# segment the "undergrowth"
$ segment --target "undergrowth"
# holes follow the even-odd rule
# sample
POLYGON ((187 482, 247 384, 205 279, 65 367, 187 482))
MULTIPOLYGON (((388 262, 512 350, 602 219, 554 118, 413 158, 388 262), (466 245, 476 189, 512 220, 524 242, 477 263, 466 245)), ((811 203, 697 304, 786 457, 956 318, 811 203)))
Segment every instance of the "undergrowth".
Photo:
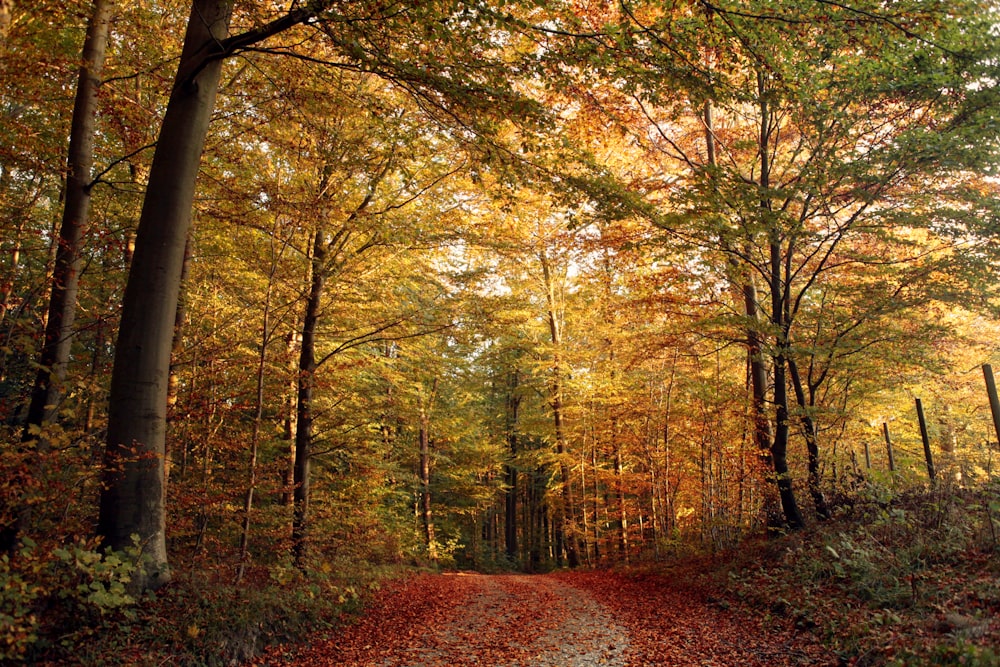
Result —
POLYGON ((250 662, 272 644, 294 643, 331 627, 346 614, 358 610, 364 595, 395 574, 393 568, 360 567, 327 568, 304 575, 289 565, 273 565, 251 571, 240 584, 233 583, 230 571, 204 570, 180 576, 158 592, 133 596, 126 587, 137 553, 102 553, 84 543, 55 551, 44 559, 33 543, 24 546, 13 562, 6 557, 0 565, 0 621, 5 641, 0 647, 0 663, 111 665, 232 665, 250 662))
POLYGON ((840 508, 835 519, 779 539, 745 545, 724 571, 723 586, 734 596, 758 609, 775 622, 793 622, 799 630, 815 632, 839 655, 842 664, 862 666, 887 665, 1000 665, 1000 621, 1000 546, 1000 485, 995 483, 973 491, 942 486, 930 491, 895 493, 884 487, 872 486, 840 508))
MULTIPOLYGON (((707 576, 728 600, 754 608, 768 623, 790 625, 819 636, 839 657, 841 664, 859 667, 929 665, 1000 666, 1000 483, 969 490, 942 485, 929 491, 897 493, 876 484, 840 503, 835 519, 774 539, 743 543, 721 569, 716 558, 678 557, 682 575, 707 576)), ((154 594, 137 595, 128 588, 129 577, 142 558, 141 544, 123 552, 102 553, 92 541, 40 545, 26 539, 15 554, 0 559, 0 663, 232 665, 250 662, 269 646, 295 643, 333 626, 346 614, 358 609, 367 593, 405 568, 400 560, 376 568, 362 558, 327 555, 324 566, 305 575, 287 563, 272 562, 250 569, 242 583, 234 583, 232 569, 218 564, 184 568, 170 584, 154 594)), ((478 566, 506 571, 505 563, 479 561, 478 566)))

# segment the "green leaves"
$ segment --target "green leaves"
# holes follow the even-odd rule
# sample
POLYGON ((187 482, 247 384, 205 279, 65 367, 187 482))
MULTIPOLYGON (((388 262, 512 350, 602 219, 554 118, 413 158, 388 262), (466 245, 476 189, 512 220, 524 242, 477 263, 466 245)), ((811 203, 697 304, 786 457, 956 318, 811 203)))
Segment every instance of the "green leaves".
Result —
POLYGON ((138 545, 138 538, 133 537, 134 546, 125 552, 105 551, 97 551, 84 544, 74 544, 67 548, 55 548, 52 554, 65 565, 76 572, 79 582, 74 588, 69 588, 59 591, 59 596, 74 600, 79 604, 93 607, 102 613, 132 605, 137 601, 129 591, 129 585, 141 559, 141 551, 138 545))

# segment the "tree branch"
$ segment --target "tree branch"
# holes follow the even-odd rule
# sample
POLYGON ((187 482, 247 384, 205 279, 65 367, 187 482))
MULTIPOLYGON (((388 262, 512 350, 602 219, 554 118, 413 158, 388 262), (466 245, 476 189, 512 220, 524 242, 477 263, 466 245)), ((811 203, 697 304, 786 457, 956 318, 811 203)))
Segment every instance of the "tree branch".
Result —
POLYGON ((230 56, 291 28, 297 25, 306 23, 315 16, 315 10, 304 8, 299 8, 291 10, 286 14, 271 22, 254 29, 235 35, 223 40, 206 44, 204 48, 205 54, 202 58, 182 80, 182 86, 190 86, 205 67, 210 63, 230 56))
POLYGON ((151 148, 155 148, 156 142, 141 147, 113 161, 104 169, 100 172, 88 183, 84 187, 84 191, 89 194, 90 190, 100 182, 102 182, 102 177, 113 169, 117 165, 142 152, 151 148))

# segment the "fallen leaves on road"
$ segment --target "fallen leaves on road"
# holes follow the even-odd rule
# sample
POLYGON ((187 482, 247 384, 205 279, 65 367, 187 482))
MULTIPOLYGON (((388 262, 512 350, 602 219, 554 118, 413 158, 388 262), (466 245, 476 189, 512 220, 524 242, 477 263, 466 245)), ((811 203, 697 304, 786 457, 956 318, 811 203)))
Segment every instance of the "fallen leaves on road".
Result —
POLYGON ((552 575, 567 583, 589 592, 625 626, 631 637, 631 647, 626 663, 631 667, 652 665, 687 666, 745 666, 778 667, 788 665, 834 665, 837 661, 809 634, 796 632, 784 623, 769 627, 764 618, 752 616, 742 610, 726 609, 727 604, 715 601, 704 589, 690 585, 680 577, 675 579, 661 574, 626 575, 596 570, 592 572, 569 572, 552 575))
POLYGON ((533 575, 490 575, 468 574, 420 575, 387 587, 370 602, 364 614, 355 622, 291 655, 271 654, 267 662, 274 665, 285 664, 348 667, 418 667, 503 666, 564 667, 672 665, 768 665, 822 665, 834 663, 808 635, 798 635, 781 628, 765 628, 761 620, 711 603, 701 591, 660 575, 629 576, 605 571, 533 575))

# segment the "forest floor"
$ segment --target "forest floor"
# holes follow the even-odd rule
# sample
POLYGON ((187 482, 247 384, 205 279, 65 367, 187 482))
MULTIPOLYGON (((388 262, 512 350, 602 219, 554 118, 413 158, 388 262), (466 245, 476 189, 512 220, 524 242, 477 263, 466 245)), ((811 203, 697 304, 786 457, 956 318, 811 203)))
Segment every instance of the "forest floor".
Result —
POLYGON ((353 667, 457 667, 461 666, 504 667, 627 667, 651 665, 696 666, 749 665, 831 665, 837 662, 811 635, 730 606, 683 578, 650 574, 628 575, 607 571, 529 575, 491 575, 467 573, 423 574, 389 584, 367 605, 363 615, 330 636, 298 650, 272 651, 265 664, 353 667))

